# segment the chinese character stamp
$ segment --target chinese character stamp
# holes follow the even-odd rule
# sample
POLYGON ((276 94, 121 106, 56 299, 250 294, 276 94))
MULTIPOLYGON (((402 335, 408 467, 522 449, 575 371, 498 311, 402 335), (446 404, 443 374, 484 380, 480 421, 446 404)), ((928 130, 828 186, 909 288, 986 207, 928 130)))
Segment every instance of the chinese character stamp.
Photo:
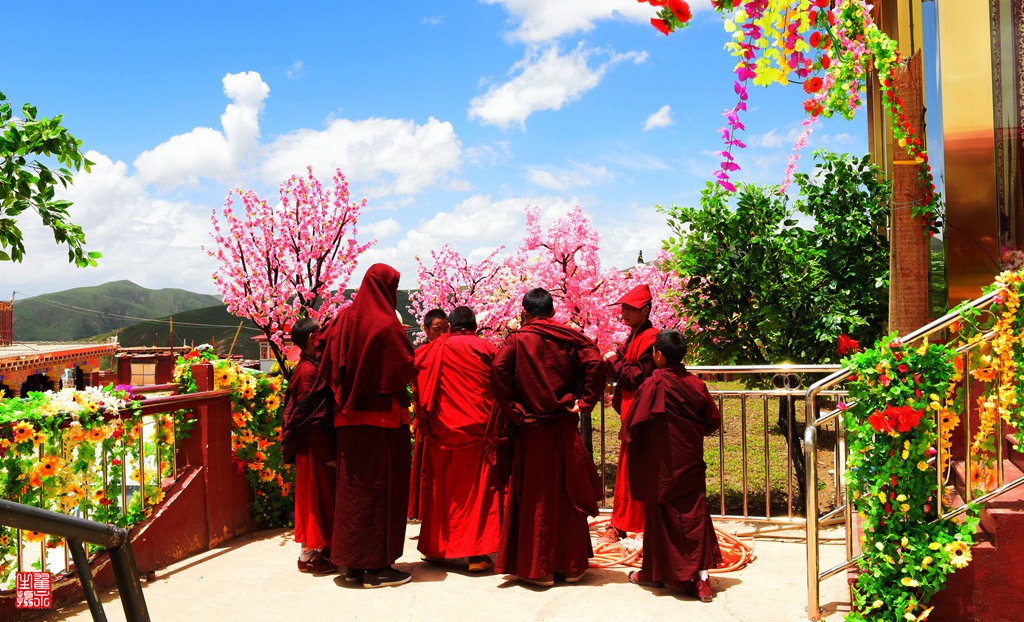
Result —
POLYGON ((16 599, 15 604, 16 608, 27 609, 47 609, 52 607, 52 576, 50 572, 17 572, 15 579, 16 599))

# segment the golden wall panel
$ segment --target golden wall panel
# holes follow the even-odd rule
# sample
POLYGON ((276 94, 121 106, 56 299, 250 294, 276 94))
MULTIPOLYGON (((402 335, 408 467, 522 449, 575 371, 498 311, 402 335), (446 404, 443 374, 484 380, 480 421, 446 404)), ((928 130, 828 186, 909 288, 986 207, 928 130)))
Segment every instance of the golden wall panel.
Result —
POLYGON ((992 56, 989 3, 978 0, 936 0, 938 32, 940 96, 942 100, 945 172, 946 226, 945 235, 950 306, 978 296, 982 287, 990 283, 999 270, 999 226, 996 185, 995 138, 992 87, 992 56))

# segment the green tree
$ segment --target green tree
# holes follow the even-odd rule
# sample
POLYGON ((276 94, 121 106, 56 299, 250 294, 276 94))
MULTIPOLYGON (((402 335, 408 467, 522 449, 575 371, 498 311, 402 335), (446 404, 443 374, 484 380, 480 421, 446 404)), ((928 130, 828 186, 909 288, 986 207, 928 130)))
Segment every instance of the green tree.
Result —
POLYGON ((58 184, 66 188, 72 181, 72 171, 84 170, 88 172, 92 163, 80 152, 81 141, 72 136, 62 125, 62 115, 38 119, 36 108, 26 103, 22 109, 23 118, 15 118, 11 104, 4 94, 0 92, 0 261, 22 262, 25 252, 23 236, 17 220, 26 211, 33 210, 40 216, 42 224, 52 230, 56 244, 67 244, 69 261, 80 267, 94 266, 101 253, 84 251, 85 237, 81 227, 73 223, 68 212, 71 201, 55 199, 55 190, 58 184))
POLYGON ((889 273, 888 242, 884 235, 891 194, 890 184, 868 159, 817 151, 814 175, 798 174, 794 179, 799 191, 793 204, 773 186, 741 185, 736 193, 727 193, 709 183, 702 194, 701 207, 662 208, 675 235, 666 242, 678 273, 689 280, 689 287, 679 294, 678 302, 702 329, 689 337, 702 364, 824 363, 838 361, 837 342, 840 333, 870 343, 884 333, 887 318, 889 273))

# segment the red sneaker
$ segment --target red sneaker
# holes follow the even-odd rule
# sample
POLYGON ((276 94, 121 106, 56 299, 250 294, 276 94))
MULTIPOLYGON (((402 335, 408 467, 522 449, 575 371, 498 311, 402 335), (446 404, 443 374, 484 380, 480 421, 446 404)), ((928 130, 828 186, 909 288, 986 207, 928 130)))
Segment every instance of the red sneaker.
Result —
POLYGON ((693 595, 697 597, 702 602, 712 602, 713 598, 713 593, 709 579, 697 579, 693 581, 694 588, 693 589, 693 595))

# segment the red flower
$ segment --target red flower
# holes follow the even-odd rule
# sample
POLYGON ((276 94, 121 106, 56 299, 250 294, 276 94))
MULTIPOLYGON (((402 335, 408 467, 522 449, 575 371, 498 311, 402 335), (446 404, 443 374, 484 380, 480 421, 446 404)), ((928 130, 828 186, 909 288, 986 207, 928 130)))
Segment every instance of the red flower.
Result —
POLYGON ((878 432, 890 432, 893 430, 892 423, 881 411, 876 411, 871 415, 869 416, 867 420, 874 430, 878 432))
POLYGON ((917 411, 909 406, 902 406, 900 407, 888 407, 887 410, 893 410, 896 423, 897 430, 901 432, 907 432, 918 424, 923 414, 923 411, 917 411))
POLYGON ((670 34, 670 30, 668 24, 663 20, 659 18, 651 18, 651 24, 660 32, 667 36, 670 34))
POLYGON ((810 36, 809 40, 809 44, 812 48, 816 48, 820 45, 822 38, 822 34, 818 31, 814 31, 810 36))
POLYGON ((820 60, 822 68, 826 70, 830 68, 831 64, 831 59, 827 54, 822 56, 820 60))
POLYGON ((817 76, 813 76, 805 81, 803 88, 808 94, 812 94, 817 92, 822 88, 823 82, 821 78, 817 76))
POLYGON ((909 372, 909 367, 905 364, 901 363, 897 368, 899 372, 905 374, 909 372))
POLYGON ((815 6, 821 8, 825 8, 829 6, 830 2, 830 0, 815 0, 814 3, 815 6))
POLYGON ((685 24, 693 17, 688 3, 684 0, 668 0, 668 6, 673 14, 682 24, 685 24))
POLYGON ((841 334, 838 338, 838 344, 837 352, 841 355, 845 355, 857 351, 859 348, 859 342, 851 338, 845 334, 841 334))

